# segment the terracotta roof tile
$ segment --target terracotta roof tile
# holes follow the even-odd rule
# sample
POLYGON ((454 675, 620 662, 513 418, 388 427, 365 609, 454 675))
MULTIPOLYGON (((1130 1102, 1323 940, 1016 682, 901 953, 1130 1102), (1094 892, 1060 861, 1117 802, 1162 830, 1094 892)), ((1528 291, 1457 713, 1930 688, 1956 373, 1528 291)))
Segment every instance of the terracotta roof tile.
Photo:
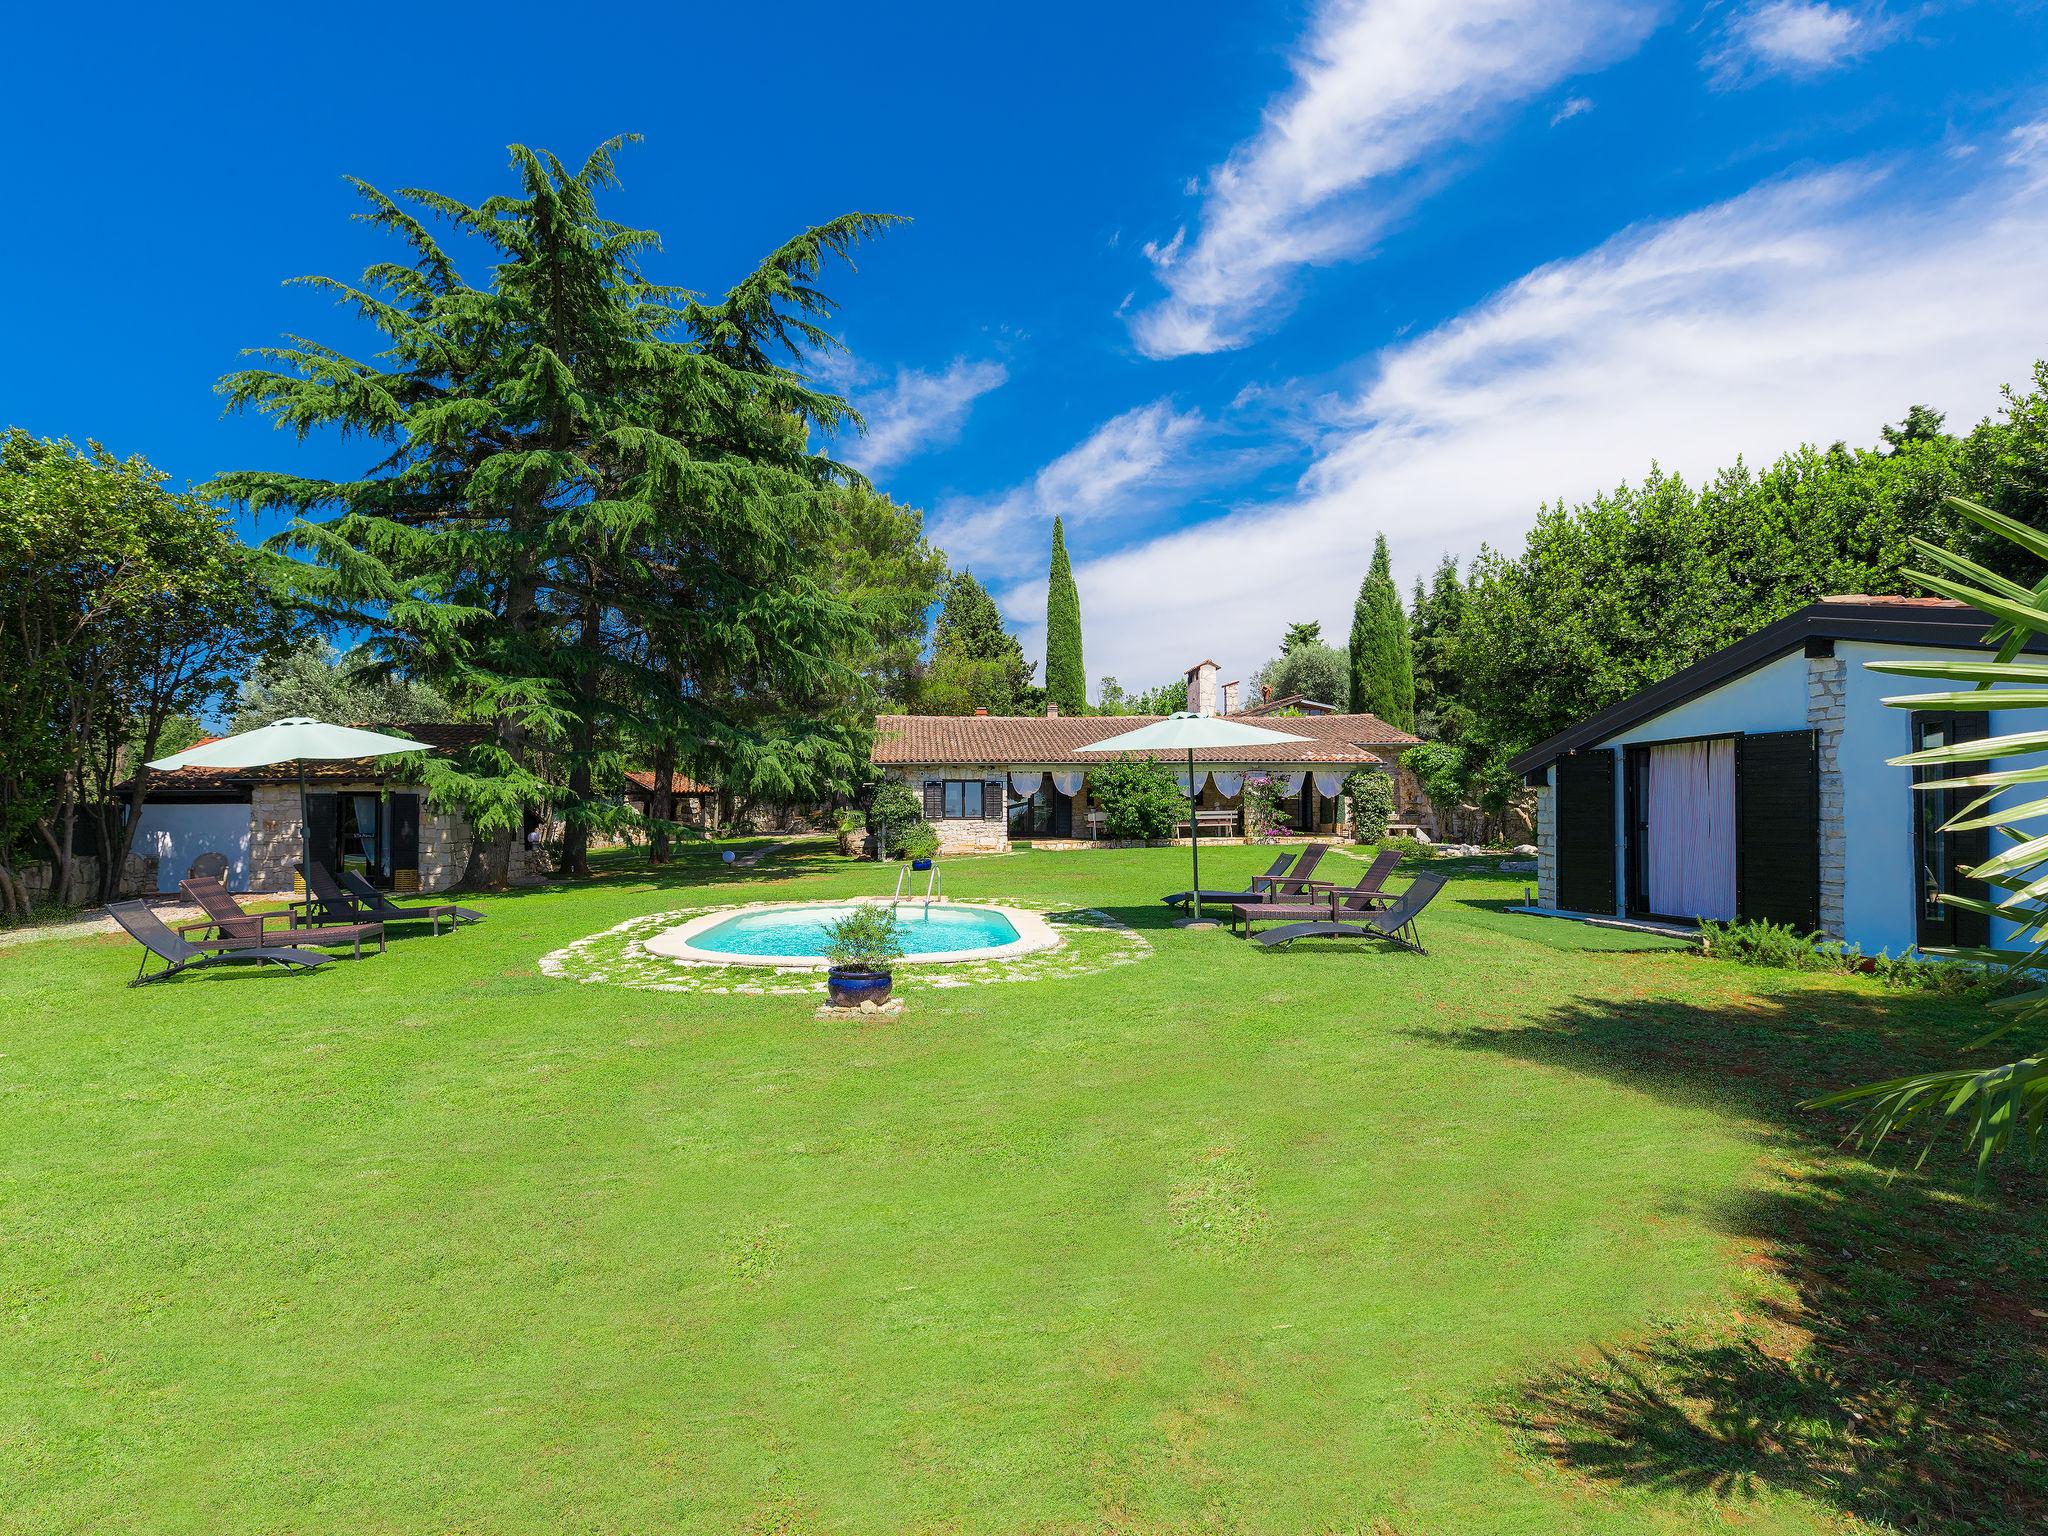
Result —
MULTIPOLYGON (((671 780, 671 794, 709 794, 715 792, 712 788, 680 773, 674 773, 671 780)), ((652 770, 636 770, 628 772, 625 776, 629 783, 651 795, 655 787, 655 776, 652 770)))
MULTIPOLYGON (((1154 722, 1162 717, 919 716, 877 716, 873 760, 877 766, 972 765, 1099 765, 1110 759, 1078 749, 1154 722)), ((1301 743, 1255 748, 1207 749, 1196 752, 1198 762, 1363 764, 1381 760, 1379 749, 1407 747, 1420 740, 1368 714, 1329 714, 1271 720, 1269 728, 1307 738, 1301 743)))

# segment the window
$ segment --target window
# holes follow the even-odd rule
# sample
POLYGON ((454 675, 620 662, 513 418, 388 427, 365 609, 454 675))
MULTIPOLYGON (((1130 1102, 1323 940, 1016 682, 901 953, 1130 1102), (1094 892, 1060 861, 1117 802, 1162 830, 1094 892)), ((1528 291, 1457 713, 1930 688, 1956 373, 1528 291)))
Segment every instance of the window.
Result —
POLYGON ((984 819, 983 784, 978 780, 961 781, 949 780, 943 784, 943 818, 948 819, 984 819))

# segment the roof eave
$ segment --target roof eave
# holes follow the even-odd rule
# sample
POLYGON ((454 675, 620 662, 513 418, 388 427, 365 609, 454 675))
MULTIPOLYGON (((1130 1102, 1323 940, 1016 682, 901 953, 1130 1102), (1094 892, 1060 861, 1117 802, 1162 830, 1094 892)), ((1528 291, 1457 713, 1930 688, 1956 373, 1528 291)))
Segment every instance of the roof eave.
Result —
MULTIPOLYGON (((1595 744, 1761 667, 1814 640, 1842 640, 1924 646, 1965 647, 1978 644, 1991 621, 1974 609, 1947 610, 1886 604, 1814 603, 1627 697, 1510 760, 1509 771, 1525 778, 1571 752, 1595 744)), ((2048 641, 2030 641, 2028 649, 2048 649, 2048 641)))

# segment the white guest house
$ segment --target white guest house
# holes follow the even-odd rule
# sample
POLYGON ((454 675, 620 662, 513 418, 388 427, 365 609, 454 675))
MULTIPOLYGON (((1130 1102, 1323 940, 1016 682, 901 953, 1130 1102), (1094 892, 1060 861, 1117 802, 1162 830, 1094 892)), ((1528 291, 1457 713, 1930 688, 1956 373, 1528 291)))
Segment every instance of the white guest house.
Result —
POLYGON ((1564 914, 1674 921, 1738 918, 1768 920, 1860 944, 1866 952, 1984 943, 1988 922, 1935 901, 1940 892, 1983 896, 1957 872, 1987 857, 1987 833, 1939 831, 1956 807, 1954 792, 1915 793, 1916 772, 1887 762, 1910 751, 2017 730, 2048 729, 2048 711, 1914 712, 1884 705, 1885 697, 1942 690, 1940 684, 1868 671, 1864 663, 1882 660, 1983 658, 1984 615, 1943 599, 1855 596, 1818 601, 1541 743, 1511 764, 1538 793, 1538 906, 1564 914))
MULTIPOLYGON (((132 850, 135 857, 153 863, 155 889, 170 893, 204 858, 236 892, 290 890, 301 848, 300 791, 296 768, 281 766, 226 769, 196 767, 151 772, 132 850)), ((461 813, 433 809, 420 786, 393 779, 379 760, 307 764, 307 827, 313 858, 336 870, 351 870, 383 889, 430 892, 446 889, 462 876, 474 835, 461 813)), ((489 726, 469 724, 420 724, 395 727, 398 733, 445 751, 467 746, 488 737, 489 726)), ((524 849, 515 847, 514 858, 523 871, 524 849)))

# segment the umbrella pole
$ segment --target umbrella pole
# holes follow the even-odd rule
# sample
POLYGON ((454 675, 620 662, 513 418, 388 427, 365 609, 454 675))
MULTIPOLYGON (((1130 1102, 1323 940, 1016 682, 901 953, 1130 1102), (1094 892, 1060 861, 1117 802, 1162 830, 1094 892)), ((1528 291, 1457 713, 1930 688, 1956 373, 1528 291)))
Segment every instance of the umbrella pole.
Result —
POLYGON ((1194 752, 1191 746, 1187 753, 1189 784, 1188 790, 1190 811, 1190 835, 1193 872, 1193 921, 1198 924, 1202 923, 1201 890, 1199 872, 1199 831, 1197 817, 1197 789, 1194 752))
POLYGON ((299 758, 296 762, 301 808, 302 853, 300 867, 302 888, 306 903, 304 910, 305 921, 309 927, 312 921, 312 895, 310 883, 310 822, 304 760, 299 758))

